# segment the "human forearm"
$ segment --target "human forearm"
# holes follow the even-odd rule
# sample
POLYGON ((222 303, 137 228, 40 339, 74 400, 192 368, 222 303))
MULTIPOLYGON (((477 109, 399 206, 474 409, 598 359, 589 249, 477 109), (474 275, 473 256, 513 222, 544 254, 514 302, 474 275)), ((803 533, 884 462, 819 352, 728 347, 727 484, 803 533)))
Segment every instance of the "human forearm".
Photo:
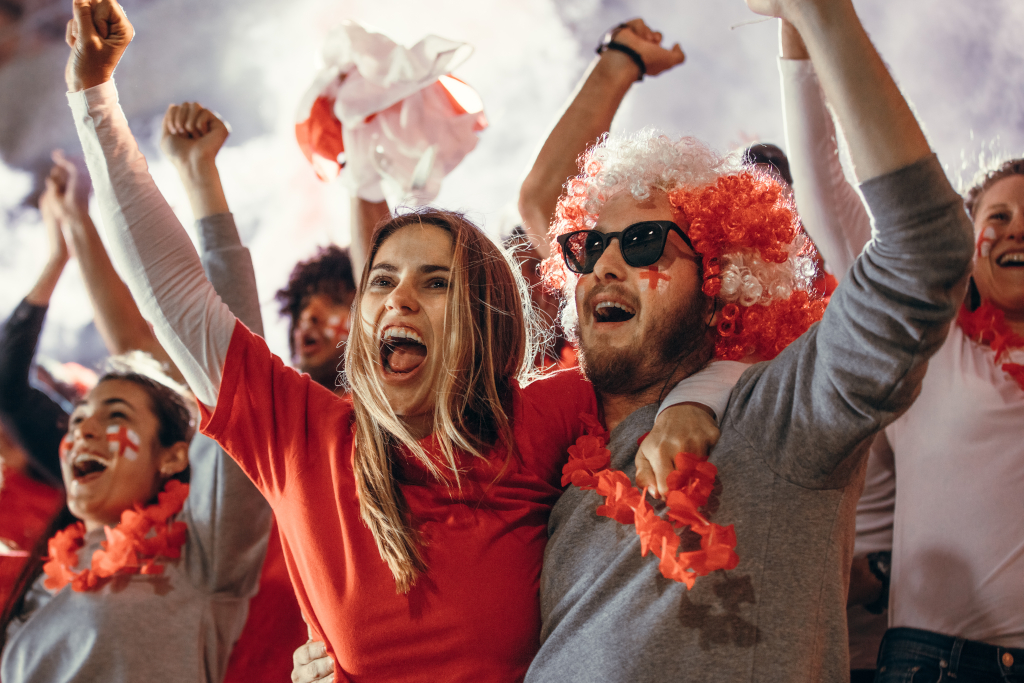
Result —
POLYGON ((857 177, 862 182, 910 165, 930 154, 930 148, 914 116, 860 22, 850 0, 837 0, 832 2, 810 2, 790 3, 787 18, 796 28, 802 37, 823 87, 826 98, 835 112, 849 144, 851 157, 857 177))
POLYGON ((594 60, 543 145, 520 190, 519 209, 527 234, 538 253, 544 258, 550 255, 550 240, 548 230, 564 184, 578 173, 577 158, 603 134, 608 132, 615 114, 638 73, 637 66, 624 53, 608 50, 594 60))
POLYGON ((358 288, 371 238, 376 227, 390 216, 390 211, 386 202, 372 202, 353 195, 350 199, 351 203, 351 242, 349 251, 354 279, 358 288))
POLYGON ((40 276, 25 298, 30 303, 37 306, 47 306, 68 260, 66 256, 62 258, 53 257, 48 260, 40 276))
POLYGON ((203 159, 198 161, 175 160, 175 165, 185 189, 196 221, 209 216, 230 212, 219 173, 213 159, 203 159))
POLYGON ((199 400, 208 405, 215 405, 223 365, 236 320, 219 299, 204 274, 200 260, 188 236, 150 177, 146 163, 129 129, 117 101, 116 90, 112 82, 106 82, 96 87, 68 95, 110 241, 111 257, 121 265, 129 288, 141 310, 154 324, 158 338, 181 372, 199 400))
MULTIPOLYGON (((67 228, 94 312, 96 325, 110 354, 115 355, 137 350, 145 351, 161 362, 170 363, 170 359, 157 340, 138 308, 128 288, 115 270, 92 220, 87 214, 68 218, 67 228)), ((182 379, 172 364, 170 371, 177 381, 182 379)))
POLYGON ((260 336, 264 333, 254 270, 249 250, 242 245, 232 214, 228 213, 217 213, 197 220, 196 225, 203 268, 215 290, 234 315, 253 332, 260 336))

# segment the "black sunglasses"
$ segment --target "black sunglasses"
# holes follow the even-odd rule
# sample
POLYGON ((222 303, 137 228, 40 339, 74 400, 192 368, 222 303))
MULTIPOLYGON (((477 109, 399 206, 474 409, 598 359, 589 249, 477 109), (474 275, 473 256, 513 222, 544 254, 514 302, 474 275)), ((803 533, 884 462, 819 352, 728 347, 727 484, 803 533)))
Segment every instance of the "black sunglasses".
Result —
POLYGON ((673 221, 643 221, 631 225, 621 232, 604 233, 596 230, 580 230, 558 236, 557 241, 561 248, 564 260, 570 271, 579 274, 590 274, 598 261, 612 239, 618 239, 623 260, 631 267, 645 267, 656 263, 662 256, 669 231, 675 231, 692 250, 693 246, 687 235, 673 221))

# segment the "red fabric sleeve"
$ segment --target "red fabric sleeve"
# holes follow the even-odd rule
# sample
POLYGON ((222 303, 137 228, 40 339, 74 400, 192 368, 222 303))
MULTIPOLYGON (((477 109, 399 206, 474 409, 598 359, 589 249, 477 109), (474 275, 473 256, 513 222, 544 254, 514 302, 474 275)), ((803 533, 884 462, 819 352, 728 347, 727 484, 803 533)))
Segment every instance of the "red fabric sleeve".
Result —
POLYGON ((319 458, 305 457, 319 447, 317 433, 324 428, 317 421, 317 416, 330 414, 334 423, 340 418, 343 424, 351 415, 351 404, 287 365, 278 357, 271 353, 264 340, 250 331, 242 323, 236 323, 224 367, 217 403, 212 414, 201 404, 201 431, 217 441, 238 464, 273 506, 288 491, 289 477, 325 475, 329 465, 319 458))

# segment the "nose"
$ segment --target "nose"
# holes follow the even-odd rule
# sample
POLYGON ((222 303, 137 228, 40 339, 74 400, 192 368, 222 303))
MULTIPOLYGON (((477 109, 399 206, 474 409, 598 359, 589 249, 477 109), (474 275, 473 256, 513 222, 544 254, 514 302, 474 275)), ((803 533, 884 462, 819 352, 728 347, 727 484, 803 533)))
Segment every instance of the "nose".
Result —
POLYGON ((408 281, 402 280, 392 290, 385 301, 385 308, 389 311, 395 311, 403 313, 415 313, 420 309, 414 285, 408 281))
POLYGON ((103 428, 98 417, 94 414, 82 418, 74 428, 72 432, 73 439, 79 439, 88 440, 98 438, 104 433, 103 428))
POLYGON ((618 237, 613 237, 611 242, 608 244, 595 264, 593 272, 599 281, 607 281, 624 280, 627 266, 622 256, 620 248, 621 243, 618 237))
POLYGON ((308 308, 301 312, 296 328, 305 330, 306 329, 312 328, 317 326, 319 322, 319 316, 308 308))
POLYGON ((1013 218, 1008 227, 1006 235, 1008 239, 1014 240, 1020 242, 1024 241, 1024 210, 1015 211, 1013 218))

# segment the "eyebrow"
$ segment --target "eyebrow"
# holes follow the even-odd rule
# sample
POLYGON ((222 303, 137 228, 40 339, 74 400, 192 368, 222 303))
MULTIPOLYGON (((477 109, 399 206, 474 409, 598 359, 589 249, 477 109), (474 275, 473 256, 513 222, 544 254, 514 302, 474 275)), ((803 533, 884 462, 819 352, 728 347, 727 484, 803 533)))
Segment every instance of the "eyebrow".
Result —
POLYGON ((984 211, 986 212, 998 209, 1003 210, 1010 208, 1009 204, 1004 202, 995 204, 984 206, 984 211))
POLYGON ((105 399, 101 404, 105 406, 109 406, 118 403, 122 403, 128 407, 134 409, 134 407, 131 403, 124 399, 116 397, 105 399))
MULTIPOLYGON (((420 266, 418 270, 420 273, 427 274, 438 272, 450 272, 449 266, 428 264, 420 266)), ((391 273, 397 273, 400 269, 396 266, 388 263, 381 263, 373 266, 370 272, 381 270, 391 273)))

